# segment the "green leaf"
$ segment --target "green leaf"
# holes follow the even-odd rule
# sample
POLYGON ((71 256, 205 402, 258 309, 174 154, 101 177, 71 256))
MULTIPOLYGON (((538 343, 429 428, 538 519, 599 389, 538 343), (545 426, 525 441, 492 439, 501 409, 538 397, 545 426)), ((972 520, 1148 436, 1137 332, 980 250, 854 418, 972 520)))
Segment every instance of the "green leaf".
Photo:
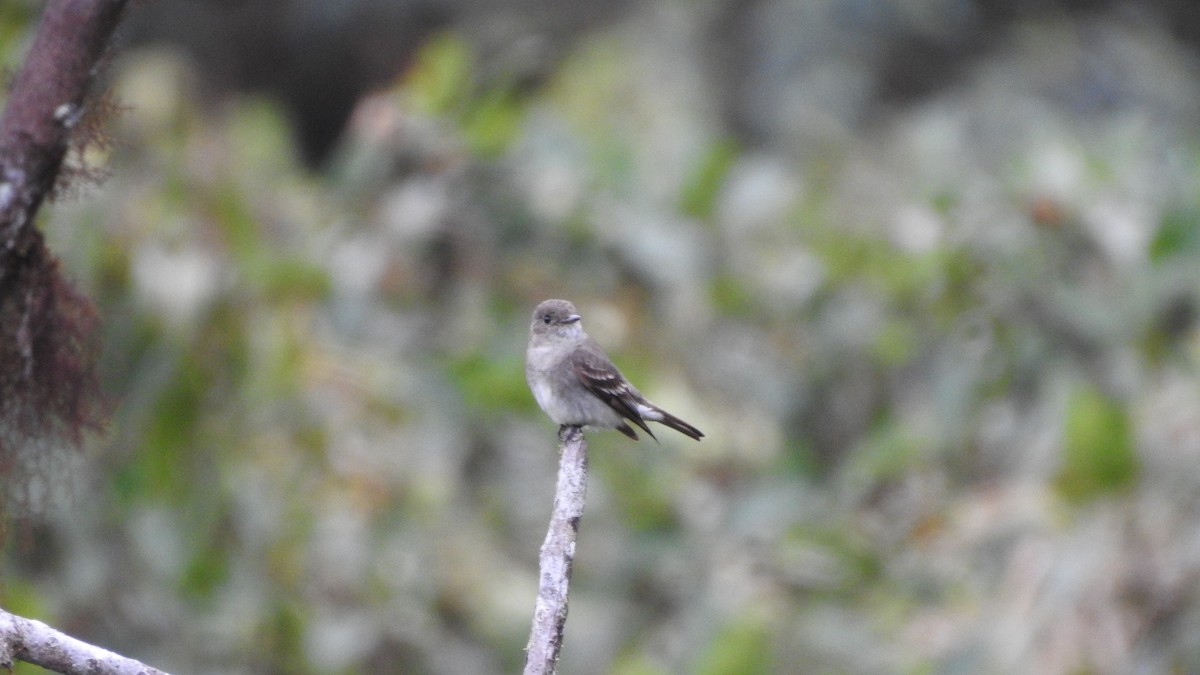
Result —
POLYGON ((746 618, 736 620, 725 626, 698 660, 693 671, 698 675, 739 675, 745 673, 762 673, 769 672, 770 637, 761 620, 746 618))
POLYGON ((745 280, 734 275, 722 273, 711 277, 709 292, 711 301, 723 316, 749 317, 753 315, 754 305, 752 291, 745 285, 745 280))
POLYGON ((905 364, 915 355, 918 349, 918 331, 909 321, 901 319, 891 319, 875 335, 872 341, 871 350, 880 363, 889 367, 897 367, 905 364))
POLYGON ((157 397, 151 406, 140 450, 122 472, 118 479, 119 490, 124 497, 131 500, 150 494, 170 501, 188 492, 185 487, 192 464, 189 455, 201 421, 201 413, 205 393, 211 383, 211 375, 200 362, 182 354, 170 381, 157 393, 157 397))
POLYGON ((528 389, 523 373, 523 359, 519 357, 510 357, 502 359, 492 359, 480 354, 472 354, 452 362, 449 369, 457 386, 468 406, 481 410, 526 408, 533 404, 534 400, 528 389))
POLYGON ((197 601, 210 600, 217 589, 228 580, 230 573, 227 547, 221 540, 220 533, 210 533, 206 545, 198 547, 184 569, 180 582, 181 590, 185 596, 197 601))
POLYGON ((1200 210, 1194 209, 1170 211, 1164 215, 1158 230, 1150 244, 1149 252, 1151 261, 1157 263, 1177 254, 1200 251, 1200 210))
POLYGON ((1081 502, 1128 488, 1136 480, 1139 467, 1135 453, 1132 426, 1128 413, 1119 401, 1115 400, 1092 387, 1088 386, 1080 389, 1073 394, 1067 408, 1063 462, 1055 482, 1060 493, 1070 501, 1081 502))
POLYGON ((465 114, 461 125, 464 136, 472 149, 477 153, 485 157, 494 157, 500 155, 508 146, 519 130, 524 110, 518 93, 515 89, 495 88, 484 94, 465 114))
POLYGON ((443 33, 427 42, 420 51, 407 82, 410 99, 415 109, 423 113, 436 115, 450 112, 462 104, 470 92, 473 56, 466 42, 450 33, 443 33))
MULTIPOLYGON (((661 465, 653 466, 643 463, 636 453, 611 453, 602 460, 597 459, 592 465, 608 484, 622 486, 612 496, 615 509, 620 513, 620 519, 632 532, 648 534, 654 536, 668 536, 679 529, 678 512, 670 500, 664 484, 666 480, 661 465)), ((645 434, 638 431, 643 443, 654 444, 645 434)), ((606 442, 614 442, 616 433, 605 437, 606 442)))
POLYGON ((725 180, 739 153, 739 148, 736 143, 730 140, 715 142, 705 154, 695 171, 683 187, 681 198, 681 211, 687 215, 701 219, 710 217, 715 207, 716 199, 725 180))

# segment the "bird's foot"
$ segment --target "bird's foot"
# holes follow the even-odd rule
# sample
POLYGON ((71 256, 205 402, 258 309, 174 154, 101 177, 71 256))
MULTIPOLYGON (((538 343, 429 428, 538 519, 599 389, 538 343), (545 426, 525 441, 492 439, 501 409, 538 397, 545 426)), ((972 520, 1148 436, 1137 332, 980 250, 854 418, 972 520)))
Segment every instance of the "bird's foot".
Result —
POLYGON ((558 435, 559 443, 565 443, 571 436, 574 431, 581 431, 581 426, 564 424, 559 426, 558 435))

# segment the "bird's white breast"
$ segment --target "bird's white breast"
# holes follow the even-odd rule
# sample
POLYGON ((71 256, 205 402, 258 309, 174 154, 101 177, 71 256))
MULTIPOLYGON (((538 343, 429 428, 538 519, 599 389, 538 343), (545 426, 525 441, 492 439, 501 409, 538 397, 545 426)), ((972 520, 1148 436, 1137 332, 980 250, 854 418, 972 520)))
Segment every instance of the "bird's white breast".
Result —
POLYGON ((529 383, 533 394, 540 408, 549 414, 552 397, 552 388, 548 378, 543 375, 539 376, 532 376, 529 383))
POLYGON ((551 344, 530 344, 527 353, 527 364, 553 364, 548 368, 534 368, 527 365, 527 381, 538 405, 555 423, 561 423, 554 407, 555 398, 551 379, 549 372, 557 365, 557 361, 550 360, 554 351, 551 344))

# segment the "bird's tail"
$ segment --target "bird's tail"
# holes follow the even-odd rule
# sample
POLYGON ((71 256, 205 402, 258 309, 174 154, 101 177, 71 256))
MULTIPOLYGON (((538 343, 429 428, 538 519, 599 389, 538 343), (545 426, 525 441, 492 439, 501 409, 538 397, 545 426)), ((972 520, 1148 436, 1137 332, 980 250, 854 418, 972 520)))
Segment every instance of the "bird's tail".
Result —
POLYGON ((658 411, 662 417, 656 421, 698 441, 705 435, 700 430, 679 418, 674 416, 659 408, 658 411))

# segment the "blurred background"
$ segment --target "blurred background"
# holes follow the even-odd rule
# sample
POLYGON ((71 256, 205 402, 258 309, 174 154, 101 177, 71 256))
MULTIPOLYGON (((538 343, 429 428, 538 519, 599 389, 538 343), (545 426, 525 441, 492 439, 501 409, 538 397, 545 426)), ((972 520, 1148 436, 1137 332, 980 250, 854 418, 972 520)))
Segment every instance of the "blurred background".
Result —
MULTIPOLYGON (((175 673, 513 673, 522 665, 557 466, 555 429, 531 400, 522 373, 530 310, 548 296, 574 300, 589 329, 646 395, 707 433, 700 444, 664 429, 660 443, 591 434, 591 477, 577 553, 561 672, 623 675, 759 673, 1200 673, 1200 327, 1200 8, 1188 0, 619 0, 161 0, 133 5, 107 73, 121 109, 106 120, 111 143, 74 158, 108 174, 43 209, 41 224, 68 273, 95 302, 105 325, 101 371, 115 416, 81 451, 40 446, 2 489, 11 520, 0 567, 4 608, 175 673)), ((26 50, 42 3, 22 0, 0 4, 0 57, 14 71, 26 50)))

